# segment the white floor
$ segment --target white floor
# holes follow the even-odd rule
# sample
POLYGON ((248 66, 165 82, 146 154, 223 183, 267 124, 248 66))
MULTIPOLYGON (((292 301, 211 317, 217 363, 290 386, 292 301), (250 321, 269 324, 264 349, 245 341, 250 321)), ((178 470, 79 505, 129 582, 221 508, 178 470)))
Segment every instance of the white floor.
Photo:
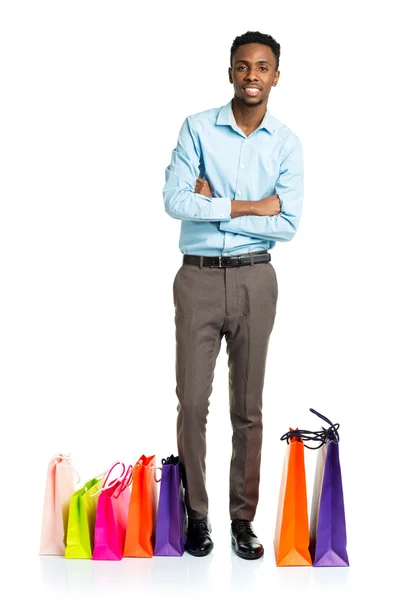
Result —
POLYGON ((15 590, 27 588, 33 598, 119 598, 180 598, 184 597, 205 598, 209 597, 268 598, 290 593, 305 598, 317 598, 330 596, 356 598, 384 590, 380 597, 384 598, 392 578, 385 565, 380 570, 377 562, 372 562, 370 553, 365 552, 359 558, 355 557, 351 568, 276 567, 273 552, 272 541, 265 540, 265 556, 252 562, 241 559, 234 554, 229 545, 229 537, 223 532, 212 533, 215 547, 208 557, 196 558, 186 553, 181 557, 154 557, 150 559, 124 559, 118 562, 65 559, 61 557, 34 557, 24 565, 20 562, 20 580, 14 584, 15 590))
POLYGON ((253 594, 266 596, 270 593, 288 591, 301 592, 304 597, 311 590, 315 598, 320 590, 323 594, 346 591, 349 584, 349 568, 314 569, 310 567, 276 568, 273 556, 267 555, 255 561, 244 561, 228 550, 219 548, 206 557, 196 558, 185 553, 181 558, 154 557, 150 559, 124 559, 118 563, 59 559, 59 557, 39 557, 42 591, 52 596, 65 595, 75 597, 95 596, 108 597, 112 596, 131 597, 137 594, 140 597, 176 597, 192 596, 199 597, 220 596, 245 597, 253 594))

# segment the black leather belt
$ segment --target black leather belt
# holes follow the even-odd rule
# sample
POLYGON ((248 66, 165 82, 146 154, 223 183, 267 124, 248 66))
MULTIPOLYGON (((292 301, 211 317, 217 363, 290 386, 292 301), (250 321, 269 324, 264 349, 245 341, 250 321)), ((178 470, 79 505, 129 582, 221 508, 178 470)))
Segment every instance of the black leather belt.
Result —
POLYGON ((203 259, 203 266, 210 267, 216 267, 220 268, 227 267, 238 267, 252 264, 251 263, 251 256, 253 259, 253 264, 271 262, 271 255, 267 252, 249 254, 228 256, 206 256, 202 257, 197 255, 189 255, 185 254, 183 257, 183 264, 200 265, 201 259, 203 259))

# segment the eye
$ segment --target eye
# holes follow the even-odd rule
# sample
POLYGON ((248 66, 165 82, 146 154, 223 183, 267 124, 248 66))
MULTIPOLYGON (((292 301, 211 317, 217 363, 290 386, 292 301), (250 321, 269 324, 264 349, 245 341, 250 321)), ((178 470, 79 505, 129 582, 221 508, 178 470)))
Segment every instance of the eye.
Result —
MULTIPOLYGON (((237 71, 238 70, 245 68, 244 69, 248 68, 244 65, 241 65, 237 67, 237 71)), ((266 71, 268 70, 268 68, 264 66, 260 67, 260 68, 266 71)))

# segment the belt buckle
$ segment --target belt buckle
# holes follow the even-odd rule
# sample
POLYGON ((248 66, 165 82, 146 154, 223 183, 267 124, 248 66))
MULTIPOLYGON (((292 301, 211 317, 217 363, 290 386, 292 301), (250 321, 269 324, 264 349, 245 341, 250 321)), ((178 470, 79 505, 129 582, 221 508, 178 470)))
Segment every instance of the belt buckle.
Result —
POLYGON ((241 255, 239 256, 232 256, 234 257, 226 256, 227 257, 219 256, 218 259, 219 263, 218 267, 231 267, 235 260, 237 259, 237 266, 241 266, 241 261, 242 257, 241 255), (223 264, 223 258, 225 258, 227 262, 227 263, 228 264, 223 264))
POLYGON ((218 266, 219 268, 224 267, 228 267, 232 265, 230 264, 223 264, 223 258, 227 259, 231 263, 235 261, 237 258, 237 264, 239 267, 242 263, 242 255, 238 255, 240 256, 235 256, 231 257, 227 256, 228 257, 218 256, 218 266))

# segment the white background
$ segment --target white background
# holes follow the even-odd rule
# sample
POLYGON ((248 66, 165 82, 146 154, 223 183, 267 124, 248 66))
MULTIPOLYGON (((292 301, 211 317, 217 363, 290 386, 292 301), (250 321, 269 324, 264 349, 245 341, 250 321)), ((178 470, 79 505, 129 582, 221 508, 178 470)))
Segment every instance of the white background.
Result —
MULTIPOLYGON (((214 594, 237 595, 300 593, 304 597, 370 594, 397 583, 407 561, 407 501, 402 490, 407 473, 407 295, 408 141, 407 49, 403 2, 180 2, 154 3, 86 1, 18 2, 2 1, 0 12, 1 109, 0 322, 2 433, 1 562, 12 583, 8 598, 26 593, 36 597, 157 596, 214 594), (267 552, 261 561, 243 561, 231 553, 229 535, 228 478, 231 444, 227 388, 227 354, 223 343, 216 369, 208 426, 208 486, 215 550, 206 558, 131 560, 108 564, 37 557, 47 462, 54 452, 71 452, 83 483, 118 459, 134 463, 141 454, 156 454, 157 460, 176 452, 176 417, 173 279, 182 261, 178 246, 180 223, 165 214, 162 195, 164 176, 183 119, 189 114, 226 104, 234 93, 227 77, 232 40, 249 29, 271 34, 281 45, 280 81, 269 97, 269 110, 301 138, 305 162, 305 205, 300 229, 293 241, 272 250, 279 286, 277 318, 270 345, 264 391, 264 438, 259 508, 253 525, 267 552), (350 569, 275 568, 273 553, 275 517, 285 444, 278 439, 290 427, 316 428, 321 422, 307 410, 312 406, 339 424, 350 569)), ((307 451, 306 462, 309 496, 311 500, 315 455, 307 451)))

